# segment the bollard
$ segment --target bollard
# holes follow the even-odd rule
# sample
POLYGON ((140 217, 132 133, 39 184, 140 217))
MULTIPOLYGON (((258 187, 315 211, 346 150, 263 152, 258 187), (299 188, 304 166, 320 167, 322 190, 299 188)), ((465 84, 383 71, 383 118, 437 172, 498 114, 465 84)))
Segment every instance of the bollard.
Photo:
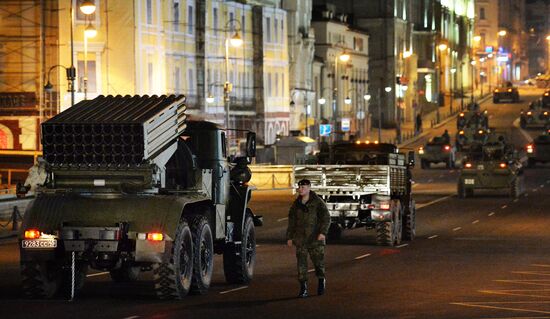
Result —
POLYGON ((17 221, 19 213, 17 206, 14 206, 12 214, 12 231, 17 231, 18 229, 18 221, 17 221))

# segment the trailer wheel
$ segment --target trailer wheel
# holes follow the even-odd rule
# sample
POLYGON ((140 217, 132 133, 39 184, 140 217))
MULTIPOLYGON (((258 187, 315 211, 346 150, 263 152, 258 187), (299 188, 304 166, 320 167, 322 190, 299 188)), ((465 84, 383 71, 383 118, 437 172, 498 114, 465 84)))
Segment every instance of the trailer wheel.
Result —
POLYGON ((380 222, 376 224, 376 240, 379 245, 392 246, 398 245, 401 243, 402 227, 402 216, 401 207, 398 201, 396 204, 395 201, 392 210, 392 221, 386 222, 380 222))
POLYGON ((248 213, 244 223, 244 225, 240 248, 238 252, 234 245, 227 245, 224 250, 223 259, 225 279, 229 283, 247 283, 251 281, 253 277, 256 260, 256 246, 255 229, 252 217, 248 213))
POLYGON ((403 217, 403 234, 402 236, 404 240, 408 240, 411 241, 415 238, 416 234, 416 214, 415 201, 411 199, 410 205, 406 207, 404 216, 403 217))
POLYGON ((213 269, 213 258, 214 254, 213 239, 211 228, 207 218, 204 216, 196 216, 192 221, 191 226, 191 230, 193 238, 193 272, 191 290, 192 293, 203 295, 207 293, 210 286, 213 269))
POLYGON ((190 289, 191 285, 193 270, 193 244, 191 231, 185 218, 182 218, 177 228, 172 254, 169 262, 165 263, 158 263, 153 265, 155 288, 157 296, 161 299, 181 299, 187 295, 190 289))
POLYGON ((123 264, 120 268, 112 270, 110 272, 111 279, 116 282, 133 282, 137 281, 139 276, 140 270, 141 270, 139 266, 132 266, 128 264, 123 264))
POLYGON ((510 195, 513 198, 519 198, 521 194, 521 188, 520 177, 516 177, 512 182, 511 184, 510 195))
POLYGON ((53 262, 21 262, 22 289, 26 297, 34 299, 49 299, 55 296, 59 290, 61 282, 60 271, 59 267, 53 262))

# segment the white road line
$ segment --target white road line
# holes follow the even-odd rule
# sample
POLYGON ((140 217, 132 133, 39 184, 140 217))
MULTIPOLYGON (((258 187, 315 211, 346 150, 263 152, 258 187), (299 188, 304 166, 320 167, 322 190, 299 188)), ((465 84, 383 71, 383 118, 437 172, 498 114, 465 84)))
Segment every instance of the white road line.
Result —
POLYGON ((539 189, 535 188, 531 191, 533 192, 537 192, 538 190, 539 189))
POLYGON ((494 216, 495 214, 496 213, 492 212, 487 215, 489 216, 494 216))
POLYGON ((416 205, 416 209, 418 210, 423 208, 434 204, 448 199, 454 196, 455 195, 447 195, 449 196, 442 197, 432 201, 425 203, 416 205))
POLYGON ((397 248, 402 248, 407 246, 410 244, 403 244, 401 245, 395 247, 397 248))
POLYGON ((355 260, 359 260, 370 256, 372 255, 369 253, 367 254, 365 254, 354 258, 355 260))
POLYGON ((233 289, 225 291, 220 292, 220 294, 225 294, 241 290, 246 289, 249 287, 247 286, 243 286, 241 287, 240 287, 233 289))
POLYGON ((140 316, 131 316, 123 318, 124 319, 133 319, 140 318, 140 316))
POLYGON ((513 200, 514 203, 518 202, 520 200, 516 198, 516 199, 513 200))
POLYGON ((433 179, 428 179, 428 183, 429 183, 433 182, 433 179))
MULTIPOLYGON (((536 310, 517 308, 503 307, 492 306, 472 303, 468 303, 452 303, 450 304, 468 307, 473 307, 490 309, 507 310, 519 312, 528 312, 535 313, 550 314, 550 312, 546 311, 542 311, 536 310)), ((523 304, 523 302, 519 302, 517 303, 523 304)))
POLYGON ((472 224, 476 224, 479 223, 479 220, 476 220, 472 222, 472 224))
POLYGON ((507 205, 504 205, 500 208, 503 209, 504 209, 508 207, 507 205))
POLYGON ((538 267, 550 267, 550 265, 544 264, 531 264, 531 266, 538 267))
POLYGON ((286 220, 289 218, 287 217, 283 218, 281 218, 277 220, 277 222, 281 222, 286 220))
POLYGON ((457 227, 453 229, 453 231, 457 231, 462 229, 462 227, 457 227))
POLYGON ((429 237, 427 238, 429 239, 433 239, 438 237, 438 235, 433 235, 429 237))
POLYGON ((86 277, 92 277, 105 275, 110 273, 108 272, 98 272, 100 273, 95 273, 86 275, 86 277))
POLYGON ((315 271, 315 269, 310 269, 309 268, 308 273, 311 273, 315 271))
POLYGON ((550 274, 549 272, 539 271, 514 271, 510 273, 518 274, 533 275, 546 276, 550 276, 550 274))
POLYGON ((256 244, 256 248, 260 247, 262 245, 256 244))

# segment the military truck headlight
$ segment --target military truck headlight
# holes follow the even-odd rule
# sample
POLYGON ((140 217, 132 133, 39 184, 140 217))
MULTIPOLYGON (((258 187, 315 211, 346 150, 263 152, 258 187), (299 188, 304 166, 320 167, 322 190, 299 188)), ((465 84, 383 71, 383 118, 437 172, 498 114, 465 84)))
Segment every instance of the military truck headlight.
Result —
POLYGON ((424 155, 424 151, 423 147, 420 147, 418 151, 418 153, 422 155, 423 153, 424 155))

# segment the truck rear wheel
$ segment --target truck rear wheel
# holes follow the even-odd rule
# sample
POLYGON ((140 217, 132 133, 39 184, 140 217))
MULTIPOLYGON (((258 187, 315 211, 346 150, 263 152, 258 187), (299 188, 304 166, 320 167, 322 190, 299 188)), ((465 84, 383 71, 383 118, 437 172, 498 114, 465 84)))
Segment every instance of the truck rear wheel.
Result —
POLYGON ((402 235, 402 216, 403 216, 401 207, 398 202, 394 204, 392 210, 392 221, 384 222, 380 222, 376 224, 376 240, 379 245, 392 246, 398 245, 401 243, 402 235))
POLYGON ((511 184, 510 195, 513 198, 519 198, 521 194, 521 185, 520 178, 518 177, 516 177, 512 182, 511 184))
POLYGON ((140 271, 140 267, 127 264, 122 264, 121 268, 112 270, 110 272, 111 279, 116 282, 133 282, 138 280, 139 275, 140 271))
POLYGON ((53 262, 21 262, 22 289, 26 297, 34 299, 48 299, 54 297, 59 290, 61 282, 60 271, 59 267, 53 262))
POLYGON ((196 216, 192 221, 191 226, 191 230, 193 238, 193 272, 191 290, 192 293, 203 295, 207 293, 210 286, 213 269, 213 258, 214 252, 212 231, 208 219, 204 216, 196 216))
POLYGON ((224 251, 223 259, 224 267, 224 272, 227 283, 247 283, 252 280, 256 261, 256 248, 255 229, 252 217, 248 214, 244 223, 243 232, 241 240, 241 245, 238 252, 233 245, 227 245, 224 251))
POLYGON ((193 270, 193 244, 191 231, 185 218, 182 218, 177 228, 175 241, 173 247, 172 255, 169 262, 165 263, 158 263, 153 266, 155 286, 156 295, 161 299, 181 299, 187 295, 190 289, 191 285, 193 270))
POLYGON ((402 236, 404 240, 408 240, 411 241, 415 238, 416 234, 416 213, 415 202, 413 199, 408 207, 406 207, 405 212, 403 218, 403 234, 402 236))

